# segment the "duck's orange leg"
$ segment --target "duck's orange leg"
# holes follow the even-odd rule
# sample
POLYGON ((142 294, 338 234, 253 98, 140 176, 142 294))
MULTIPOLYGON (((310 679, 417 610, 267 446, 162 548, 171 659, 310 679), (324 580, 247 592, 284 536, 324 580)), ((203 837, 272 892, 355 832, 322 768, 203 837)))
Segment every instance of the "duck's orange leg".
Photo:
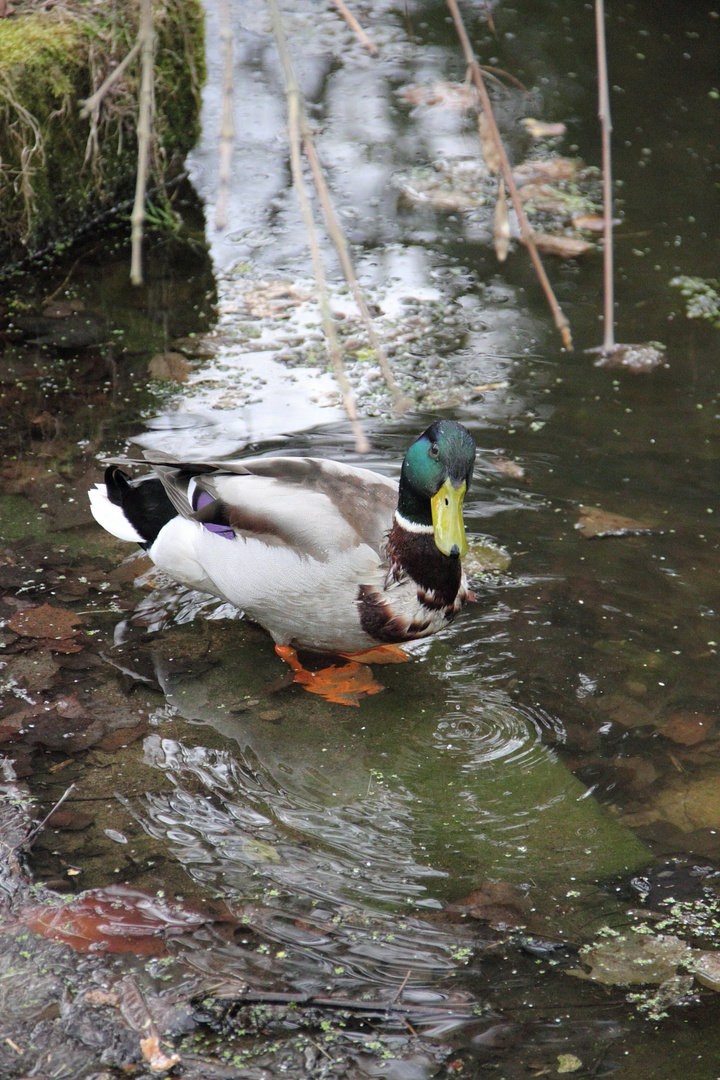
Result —
POLYGON ((296 650, 289 646, 274 645, 278 656, 289 665, 294 674, 294 681, 301 685, 310 692, 317 694, 334 703, 357 706, 362 695, 379 693, 384 687, 373 678, 367 666, 353 661, 341 667, 333 666, 314 672, 305 669, 299 661, 296 650))

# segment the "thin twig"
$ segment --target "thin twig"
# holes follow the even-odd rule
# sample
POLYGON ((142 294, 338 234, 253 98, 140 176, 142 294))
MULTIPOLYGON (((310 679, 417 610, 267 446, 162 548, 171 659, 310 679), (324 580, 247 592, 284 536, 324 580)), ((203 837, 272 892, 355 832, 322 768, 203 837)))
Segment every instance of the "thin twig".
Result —
POLYGON ((246 1004, 283 1004, 303 1007, 322 1008, 352 1012, 360 1014, 372 1014, 387 1019, 388 1015, 401 1020, 405 1017, 411 1017, 417 1023, 435 1022, 440 1018, 454 1017, 465 1018, 475 1015, 473 1002, 466 1002, 461 1005, 416 1005, 412 1004, 400 1005, 385 1001, 347 998, 331 998, 319 996, 269 991, 256 991, 241 985, 236 992, 232 987, 228 992, 222 992, 222 988, 209 991, 219 1000, 232 1000, 235 1005, 240 1006, 246 1004))
POLYGON ((64 793, 47 814, 24 839, 21 846, 28 848, 34 839, 44 827, 52 816, 70 796, 77 786, 73 783, 68 787, 64 793))
POLYGON ((408 969, 404 978, 390 1002, 388 1007, 392 1006, 399 1000, 409 980, 412 973, 412 969, 408 969))
POLYGON ((353 394, 343 365, 341 349, 333 321, 327 292, 326 279, 315 228, 315 224, 303 174, 301 154, 301 135, 303 112, 303 102, 290 57, 276 0, 268 0, 277 44, 284 70, 288 105, 288 130, 293 181, 298 197, 308 240, 318 291, 319 303, 327 347, 346 411, 352 427, 357 452, 368 452, 369 443, 360 423, 353 394))
POLYGON ((141 48, 141 78, 139 94, 139 109, 137 130, 138 154, 135 199, 131 217, 131 267, 130 278, 132 283, 138 285, 143 282, 142 265, 142 250, 143 228, 145 217, 145 198, 149 168, 153 103, 153 64, 155 40, 151 0, 141 0, 141 13, 139 37, 141 48))
POLYGON ((80 118, 85 118, 96 112, 103 98, 132 62, 141 50, 141 40, 139 38, 128 53, 94 93, 89 97, 81 102, 80 118))
POLYGON ((360 42, 372 56, 378 55, 378 49, 365 32, 353 14, 348 8, 343 0, 331 0, 335 5, 355 34, 360 42))
POLYGON ((611 119, 608 86, 607 53, 606 49, 604 0, 596 0, 595 9, 598 86, 598 114, 601 127, 603 188, 603 230, 604 240, 603 263, 604 301, 604 337, 603 350, 610 351, 615 348, 614 325, 613 227, 612 208, 611 119))
POLYGON ((230 183, 233 143, 235 133, 233 111, 233 40, 229 0, 220 0, 220 33, 223 61, 222 96, 222 113, 219 146, 218 194, 215 217, 215 227, 219 230, 224 229, 229 221, 227 211, 230 183))
POLYGON ((486 116, 491 134, 496 144, 502 171, 520 227, 520 238, 527 248, 551 310, 556 325, 566 349, 571 352, 573 348, 569 323, 562 311, 555 296, 534 242, 534 235, 518 193, 510 165, 496 122, 483 76, 465 28, 456 0, 447 0, 448 7, 452 16, 469 70, 480 97, 481 104, 486 116))

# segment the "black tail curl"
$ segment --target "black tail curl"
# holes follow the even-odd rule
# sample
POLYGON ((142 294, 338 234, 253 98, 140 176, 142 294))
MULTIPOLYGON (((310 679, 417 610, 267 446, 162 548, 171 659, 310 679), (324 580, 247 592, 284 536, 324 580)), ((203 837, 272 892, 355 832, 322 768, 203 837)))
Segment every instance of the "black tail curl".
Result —
POLYGON ((127 474, 117 466, 111 465, 106 469, 104 478, 109 501, 121 507, 124 515, 143 539, 145 549, 153 544, 163 526, 177 516, 177 511, 168 497, 161 481, 156 477, 150 477, 131 482, 127 474))

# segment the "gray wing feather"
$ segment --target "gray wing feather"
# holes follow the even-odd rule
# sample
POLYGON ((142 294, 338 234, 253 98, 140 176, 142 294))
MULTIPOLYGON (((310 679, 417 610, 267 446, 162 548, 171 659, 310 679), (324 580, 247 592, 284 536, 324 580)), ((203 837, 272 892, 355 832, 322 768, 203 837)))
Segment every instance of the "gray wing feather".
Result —
POLYGON ((398 490, 395 482, 375 472, 326 459, 285 457, 251 458, 234 461, 198 463, 169 461, 155 451, 144 463, 152 465, 174 506, 183 517, 198 518, 192 508, 189 487, 191 480, 202 490, 221 503, 235 530, 241 535, 262 536, 270 542, 288 544, 304 552, 324 559, 332 550, 345 550, 359 543, 367 544, 378 552, 382 552, 397 504, 398 490))

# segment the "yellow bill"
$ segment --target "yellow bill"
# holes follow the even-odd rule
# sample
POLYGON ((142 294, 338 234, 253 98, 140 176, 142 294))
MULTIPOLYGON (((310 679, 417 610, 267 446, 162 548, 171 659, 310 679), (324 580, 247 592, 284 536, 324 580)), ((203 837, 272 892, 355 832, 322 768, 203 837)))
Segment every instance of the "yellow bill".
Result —
POLYGON ((462 482, 459 488, 454 487, 449 477, 431 501, 432 515, 435 545, 446 555, 457 554, 462 557, 467 553, 468 547, 465 531, 462 511, 466 489, 466 481, 462 482))

